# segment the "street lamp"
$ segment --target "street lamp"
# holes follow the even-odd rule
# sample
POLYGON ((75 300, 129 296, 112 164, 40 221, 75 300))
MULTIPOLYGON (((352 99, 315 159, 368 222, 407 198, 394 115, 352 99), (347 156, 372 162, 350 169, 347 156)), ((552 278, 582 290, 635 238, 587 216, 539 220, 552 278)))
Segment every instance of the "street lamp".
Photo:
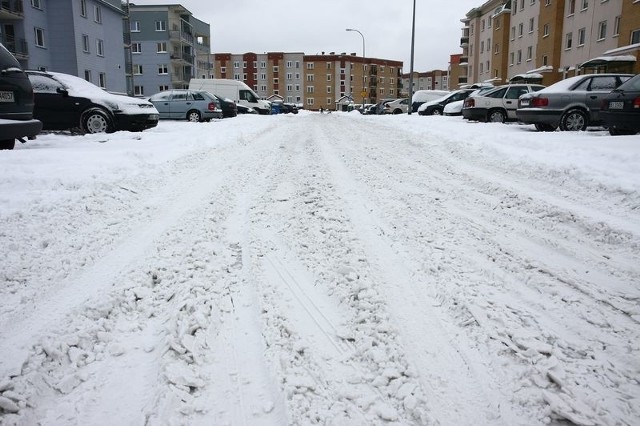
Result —
POLYGON ((366 56, 365 51, 365 40, 364 36, 359 30, 350 28, 347 28, 346 31, 356 32, 359 33, 362 38, 363 48, 363 85, 361 95, 362 93, 362 109, 364 113, 365 103, 365 97, 367 92, 366 89, 366 76, 365 69, 366 71, 365 56, 366 56))
POLYGON ((408 114, 411 115, 412 111, 412 106, 413 84, 414 62, 414 53, 415 31, 415 12, 416 2, 417 1, 413 0, 413 9, 412 24, 411 47, 410 67, 409 86, 408 114))

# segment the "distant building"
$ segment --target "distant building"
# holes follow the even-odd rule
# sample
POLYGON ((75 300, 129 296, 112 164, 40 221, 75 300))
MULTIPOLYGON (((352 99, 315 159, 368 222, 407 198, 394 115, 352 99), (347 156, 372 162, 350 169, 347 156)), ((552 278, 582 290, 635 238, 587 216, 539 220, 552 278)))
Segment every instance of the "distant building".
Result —
POLYGON ((209 76, 213 70, 210 60, 210 25, 194 17, 191 12, 179 4, 163 5, 137 5, 131 4, 129 9, 130 51, 130 77, 132 81, 134 96, 149 96, 161 91, 176 88, 187 88, 192 77, 209 76))
MULTIPOLYGON (((418 90, 449 90, 449 75, 448 70, 431 70, 433 71, 421 72, 414 72, 413 79, 414 92, 418 90)), ((409 84, 410 74, 403 74, 402 78, 403 84, 403 89, 402 96, 409 96, 409 84)))
POLYGON ((82 77, 91 82, 110 91, 122 92, 126 91, 125 67, 125 54, 123 39, 123 18, 126 13, 120 0, 58 0, 54 1, 38 0, 2 0, 0 4, 0 42, 13 53, 25 69, 35 69, 62 72, 82 77))
POLYGON ((249 52, 243 54, 217 53, 212 55, 214 67, 211 77, 241 80, 254 89, 261 98, 277 97, 287 102, 302 104, 308 109, 335 109, 340 99, 342 104, 347 97, 356 103, 374 103, 381 98, 398 97, 402 84, 401 75, 403 62, 399 61, 371 58, 362 58, 353 53, 307 55, 301 52, 273 52, 258 54, 249 52))

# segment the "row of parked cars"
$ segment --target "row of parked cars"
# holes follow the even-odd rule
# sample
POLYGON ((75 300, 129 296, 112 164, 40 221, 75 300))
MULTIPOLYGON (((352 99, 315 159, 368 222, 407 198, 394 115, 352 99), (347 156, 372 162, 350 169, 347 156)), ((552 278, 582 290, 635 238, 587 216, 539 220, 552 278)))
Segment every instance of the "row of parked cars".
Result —
POLYGON ((77 130, 87 133, 107 133, 120 130, 141 131, 157 126, 159 119, 179 119, 197 122, 233 117, 241 113, 253 114, 257 113, 254 109, 203 90, 176 89, 161 92, 147 99, 131 97, 121 94, 110 93, 81 78, 64 73, 22 70, 19 61, 0 43, 0 149, 13 149, 16 139, 23 142, 28 138, 34 138, 42 130, 77 130))
MULTIPOLYGON (((420 115, 462 115, 465 119, 488 122, 517 121, 526 124, 533 124, 538 131, 578 131, 585 130, 590 126, 604 125, 612 135, 633 134, 640 132, 640 75, 626 74, 586 74, 565 79, 548 87, 539 84, 517 83, 496 87, 489 85, 452 91, 432 100, 422 101, 420 91, 413 96, 419 101, 414 101, 412 107, 420 115)), ((403 99, 386 103, 393 110, 387 113, 408 112, 398 107, 403 99)), ((404 100, 404 105, 408 106, 408 100, 404 100)))

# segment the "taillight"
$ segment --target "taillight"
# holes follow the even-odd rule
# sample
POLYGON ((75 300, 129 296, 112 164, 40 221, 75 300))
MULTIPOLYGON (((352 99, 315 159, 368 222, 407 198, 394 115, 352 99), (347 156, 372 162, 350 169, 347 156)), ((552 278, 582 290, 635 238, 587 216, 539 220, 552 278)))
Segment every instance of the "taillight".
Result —
POLYGON ((640 97, 636 97, 633 102, 633 108, 636 109, 640 109, 640 97))
POLYGON ((549 100, 548 98, 540 97, 534 97, 531 102, 531 106, 536 107, 544 107, 549 105, 549 100))
POLYGON ((215 111, 216 109, 216 104, 214 102, 210 102, 208 105, 208 110, 211 111, 215 111))
POLYGON ((601 110, 604 111, 608 110, 608 106, 609 102, 606 100, 602 100, 601 103, 601 110))
POLYGON ((465 99, 463 106, 465 108, 473 108, 475 105, 475 100, 472 98, 469 98, 465 99))

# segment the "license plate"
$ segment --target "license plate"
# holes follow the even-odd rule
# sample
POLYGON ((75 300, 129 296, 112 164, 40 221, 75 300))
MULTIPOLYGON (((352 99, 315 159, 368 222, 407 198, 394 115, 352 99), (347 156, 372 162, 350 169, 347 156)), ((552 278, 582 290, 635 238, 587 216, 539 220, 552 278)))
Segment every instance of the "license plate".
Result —
POLYGON ((529 106, 530 102, 529 100, 521 100, 520 103, 520 105, 524 107, 525 106, 529 106))
POLYGON ((624 106, 624 102, 610 102, 609 105, 609 109, 623 109, 624 106))
POLYGON ((11 103, 15 102, 14 96, 14 92, 10 91, 0 91, 0 102, 4 102, 11 103))

